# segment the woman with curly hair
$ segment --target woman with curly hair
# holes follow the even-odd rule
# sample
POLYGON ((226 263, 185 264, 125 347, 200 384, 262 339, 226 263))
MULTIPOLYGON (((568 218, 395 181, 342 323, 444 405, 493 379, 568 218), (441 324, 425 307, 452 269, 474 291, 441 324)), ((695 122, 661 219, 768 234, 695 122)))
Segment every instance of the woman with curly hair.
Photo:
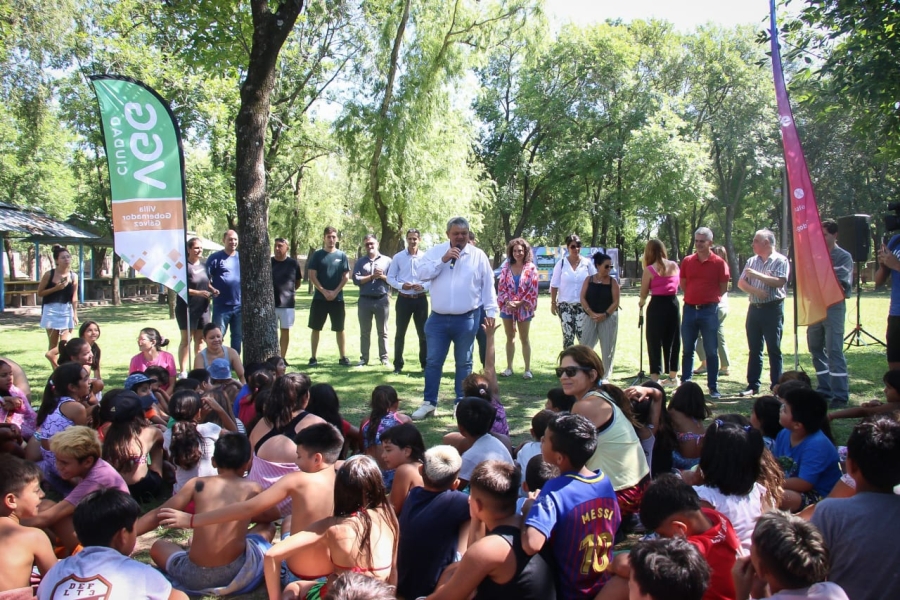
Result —
POLYGON ((507 368, 499 374, 507 378, 513 374, 512 368, 515 351, 515 337, 517 329, 520 338, 524 367, 523 379, 533 379, 530 368, 531 360, 531 348, 529 336, 530 324, 536 310, 539 287, 539 278, 538 271, 533 261, 532 247, 522 238, 515 238, 507 244, 507 260, 501 268, 498 285, 498 304, 506 335, 506 348, 507 368))

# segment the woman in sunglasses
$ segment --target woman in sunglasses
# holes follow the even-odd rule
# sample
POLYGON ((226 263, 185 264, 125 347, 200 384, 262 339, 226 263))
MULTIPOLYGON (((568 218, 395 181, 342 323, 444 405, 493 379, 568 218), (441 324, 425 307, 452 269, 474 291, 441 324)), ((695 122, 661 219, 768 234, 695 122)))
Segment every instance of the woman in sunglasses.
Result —
POLYGON ((605 368, 605 380, 612 377, 618 326, 618 311, 620 299, 619 283, 611 276, 612 268, 612 258, 604 252, 596 252, 593 257, 593 262, 598 272, 584 280, 580 295, 580 301, 585 314, 583 318, 581 343, 592 348, 599 342, 603 364, 605 368))
POLYGON ((559 367, 555 370, 565 393, 576 398, 571 413, 584 415, 596 427, 598 435, 596 452, 587 463, 587 467, 593 471, 600 470, 610 479, 615 490, 624 524, 633 522, 640 509, 641 498, 650 481, 649 466, 633 426, 608 394, 599 388, 604 375, 604 367, 600 358, 589 346, 576 345, 562 351, 559 356, 559 367))
POLYGON ((550 284, 551 304, 551 313, 555 316, 559 315, 563 335, 564 349, 574 345, 576 337, 581 342, 582 332, 582 320, 585 314, 580 301, 580 294, 584 280, 597 272, 590 258, 580 255, 582 244, 578 235, 573 234, 566 237, 565 242, 568 254, 554 266, 550 284))

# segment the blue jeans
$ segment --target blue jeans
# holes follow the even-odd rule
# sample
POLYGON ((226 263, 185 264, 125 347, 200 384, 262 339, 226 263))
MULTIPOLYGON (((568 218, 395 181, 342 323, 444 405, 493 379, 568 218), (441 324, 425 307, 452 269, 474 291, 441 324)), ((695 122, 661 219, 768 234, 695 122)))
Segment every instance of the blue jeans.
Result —
POLYGON ((770 383, 774 386, 781 377, 783 366, 782 352, 780 346, 782 337, 784 316, 783 302, 778 301, 764 304, 749 304, 745 327, 749 349, 748 356, 747 379, 748 388, 759 390, 761 386, 761 378, 763 366, 763 345, 764 341, 769 358, 770 374, 770 383))
POLYGON ((242 319, 241 306, 230 306, 221 308, 214 306, 212 322, 216 324, 222 331, 224 337, 230 326, 231 332, 230 347, 234 349, 239 355, 241 353, 242 337, 242 319))
POLYGON ((693 376, 693 367, 694 351, 699 333, 702 333, 703 343, 707 356, 707 380, 709 393, 716 393, 719 364, 717 349, 717 332, 719 324, 717 313, 717 304, 706 304, 699 310, 688 304, 683 305, 681 329, 683 351, 682 360, 682 381, 690 381, 693 376))
POLYGON ((480 310, 476 309, 467 313, 459 315, 449 315, 432 312, 425 324, 425 333, 427 341, 427 355, 425 373, 424 401, 436 406, 443 367, 452 341, 454 347, 455 369, 455 390, 456 398, 462 397, 462 381, 472 372, 473 356, 473 344, 477 329, 480 325, 478 319, 480 310))
POLYGON ((827 398, 845 402, 849 401, 849 382, 846 362, 843 351, 843 341, 846 312, 846 302, 840 302, 827 309, 827 315, 825 321, 809 326, 807 330, 808 347, 812 357, 818 383, 817 391, 827 398))

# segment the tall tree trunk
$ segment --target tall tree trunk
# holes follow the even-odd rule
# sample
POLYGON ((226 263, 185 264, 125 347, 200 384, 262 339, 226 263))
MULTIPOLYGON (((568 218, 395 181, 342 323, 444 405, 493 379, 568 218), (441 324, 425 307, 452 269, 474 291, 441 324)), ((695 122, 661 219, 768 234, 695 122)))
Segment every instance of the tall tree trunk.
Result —
POLYGON ((275 84, 277 63, 280 51, 292 29, 303 6, 302 0, 284 0, 273 14, 266 0, 251 0, 251 9, 254 28, 247 74, 240 91, 241 103, 235 122, 236 134, 236 178, 235 182, 238 228, 240 239, 242 314, 245 347, 244 362, 260 362, 280 352, 275 317, 268 230, 268 202, 266 190, 265 151, 266 128, 270 112, 270 97, 275 84))
POLYGON ((112 303, 116 307, 121 304, 120 277, 121 258, 117 253, 113 252, 111 285, 112 303))
POLYGON ((737 257, 734 250, 733 231, 733 226, 735 215, 735 208, 733 204, 727 204, 725 211, 725 220, 724 243, 725 248, 728 258, 729 267, 731 275, 731 283, 732 289, 737 289, 737 279, 740 273, 737 257))
MULTIPOLYGON (((4 238, 4 242, 5 250, 7 254, 9 266, 9 280, 15 280, 16 276, 15 262, 13 256, 13 250, 9 238, 4 238)), ((0 270, 0 277, 2 277, 2 270, 0 270)))
POLYGON ((389 118, 388 114, 393 97, 394 88, 400 65, 400 51, 409 17, 411 0, 405 0, 403 4, 403 11, 394 37, 387 77, 379 113, 377 132, 374 140, 372 157, 369 166, 369 189, 379 220, 381 229, 380 240, 381 246, 392 248, 402 243, 397 229, 390 224, 390 207, 385 203, 380 186, 381 181, 380 162, 384 147, 389 118))

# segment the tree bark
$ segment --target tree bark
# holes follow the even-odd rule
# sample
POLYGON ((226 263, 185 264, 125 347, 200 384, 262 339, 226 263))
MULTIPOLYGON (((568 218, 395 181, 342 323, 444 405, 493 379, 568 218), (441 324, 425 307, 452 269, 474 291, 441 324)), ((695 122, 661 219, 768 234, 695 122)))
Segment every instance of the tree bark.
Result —
POLYGON ((120 279, 120 274, 121 258, 116 252, 113 253, 111 281, 112 305, 117 306, 121 304, 120 279))
MULTIPOLYGON (((7 254, 9 266, 9 278, 12 282, 16 277, 16 273, 15 264, 13 256, 13 250, 9 238, 4 238, 4 242, 5 250, 7 254)), ((4 276, 1 269, 0 271, 0 277, 4 276)))
POLYGON ((379 111, 378 119, 372 157, 369 166, 369 190, 381 225, 380 244, 385 247, 394 247, 401 242, 399 231, 391 225, 389 209, 382 196, 380 184, 380 163, 384 148, 388 123, 388 115, 393 96, 397 76, 400 66, 400 50, 403 40, 410 13, 411 0, 405 0, 403 4, 403 12, 394 38, 384 93, 379 111))
POLYGON ((247 74, 240 91, 241 104, 235 121, 236 135, 236 201, 240 250, 243 331, 244 335, 244 362, 259 362, 280 353, 275 317, 268 230, 268 200, 266 190, 265 151, 266 128, 270 112, 271 95, 275 84, 278 56, 303 7, 303 0, 284 0, 273 14, 266 0, 251 0, 251 7, 254 30, 247 74))

